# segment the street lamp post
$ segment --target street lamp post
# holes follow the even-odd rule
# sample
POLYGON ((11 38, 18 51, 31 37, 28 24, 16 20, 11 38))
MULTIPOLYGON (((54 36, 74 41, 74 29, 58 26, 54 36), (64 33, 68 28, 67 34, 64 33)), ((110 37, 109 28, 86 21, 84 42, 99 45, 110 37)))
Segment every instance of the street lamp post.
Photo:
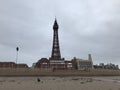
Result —
POLYGON ((17 67, 18 55, 19 47, 16 47, 16 67, 17 67))

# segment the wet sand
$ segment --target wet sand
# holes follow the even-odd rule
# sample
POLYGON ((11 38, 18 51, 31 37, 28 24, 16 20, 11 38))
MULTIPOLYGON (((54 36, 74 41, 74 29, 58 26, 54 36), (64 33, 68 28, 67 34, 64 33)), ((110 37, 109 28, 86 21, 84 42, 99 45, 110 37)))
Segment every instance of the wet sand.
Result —
POLYGON ((109 76, 101 77, 89 77, 73 76, 68 76, 70 77, 0 77, 0 90, 120 90, 120 76, 115 76, 107 77, 109 76), (39 78, 40 80, 38 83, 37 79, 39 78))

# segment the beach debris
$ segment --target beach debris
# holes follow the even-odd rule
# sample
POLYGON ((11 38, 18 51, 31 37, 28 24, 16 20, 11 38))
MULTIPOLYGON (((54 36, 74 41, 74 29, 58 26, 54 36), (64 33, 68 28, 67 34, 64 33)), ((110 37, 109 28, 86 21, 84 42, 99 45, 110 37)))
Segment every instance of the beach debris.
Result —
POLYGON ((79 78, 72 78, 72 80, 79 80, 79 78))
POLYGON ((82 84, 86 83, 82 81, 83 82, 79 82, 82 84))
POLYGON ((52 80, 56 80, 54 77, 52 80))
POLYGON ((0 80, 0 82, 5 82, 5 80, 0 80))
POLYGON ((15 82, 15 80, 9 80, 9 82, 15 82))
POLYGON ((93 79, 92 78, 88 78, 87 81, 88 82, 93 82, 93 79))
POLYGON ((99 80, 96 81, 103 81, 101 80, 97 79, 99 80))
POLYGON ((21 84, 21 82, 17 82, 17 84, 21 84))
POLYGON ((38 77, 37 80, 37 82, 40 82, 41 81, 38 77))
POLYGON ((117 83, 117 81, 113 81, 113 83, 117 83))
POLYGON ((5 82, 5 80, 1 80, 0 83, 0 85, 3 85, 3 82, 5 82))

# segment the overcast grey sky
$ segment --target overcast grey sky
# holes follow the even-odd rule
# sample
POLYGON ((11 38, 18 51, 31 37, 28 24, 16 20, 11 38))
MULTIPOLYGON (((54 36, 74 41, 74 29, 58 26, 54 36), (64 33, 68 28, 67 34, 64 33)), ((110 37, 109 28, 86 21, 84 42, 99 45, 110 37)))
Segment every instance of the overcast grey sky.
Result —
POLYGON ((26 63, 30 66, 31 66, 33 62, 37 62, 40 58, 44 57, 48 58, 51 56, 52 44, 53 35, 53 31, 52 27, 54 22, 55 16, 56 16, 59 26, 59 40, 60 44, 61 54, 66 60, 70 60, 74 57, 80 58, 87 59, 88 54, 91 53, 92 55, 94 64, 101 63, 99 62, 120 64, 120 9, 120 0, 0 0, 0 61, 14 61, 15 63, 16 57, 16 49, 17 45, 20 48, 18 58, 18 63, 26 63))

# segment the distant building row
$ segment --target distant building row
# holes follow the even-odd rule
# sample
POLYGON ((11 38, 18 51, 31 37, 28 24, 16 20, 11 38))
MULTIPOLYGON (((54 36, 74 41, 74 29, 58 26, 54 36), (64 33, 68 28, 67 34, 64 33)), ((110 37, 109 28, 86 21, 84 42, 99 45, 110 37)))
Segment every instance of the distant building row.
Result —
POLYGON ((94 65, 94 68, 97 69, 107 69, 118 70, 119 68, 119 66, 111 63, 105 65, 104 63, 100 63, 99 65, 94 65))
POLYGON ((50 64, 50 60, 49 60, 46 58, 41 58, 40 61, 39 59, 37 63, 34 63, 32 67, 35 68, 37 68, 46 69, 44 68, 48 69, 46 68, 53 69, 76 69, 80 70, 89 69, 93 69, 93 64, 91 54, 88 55, 88 60, 79 59, 74 57, 71 61, 61 61, 63 62, 59 61, 58 60, 58 64, 57 62, 55 63, 51 64, 53 63, 50 64), (52 65, 54 64, 54 66, 52 65))
POLYGON ((88 56, 88 59, 84 60, 85 59, 80 59, 75 57, 70 61, 65 61, 60 64, 62 65, 59 65, 59 68, 58 65, 59 64, 61 63, 59 62, 54 64, 54 68, 52 64, 50 64, 50 60, 49 60, 46 58, 42 58, 37 62, 33 64, 32 68, 47 69, 67 69, 80 70, 84 70, 99 69, 105 69, 118 70, 119 68, 119 66, 111 63, 110 64, 106 64, 106 65, 103 63, 98 64, 100 65, 93 65, 93 63, 92 58, 90 53, 88 56))
POLYGON ((0 68, 28 68, 28 65, 26 64, 17 64, 13 62, 0 62, 0 68))

